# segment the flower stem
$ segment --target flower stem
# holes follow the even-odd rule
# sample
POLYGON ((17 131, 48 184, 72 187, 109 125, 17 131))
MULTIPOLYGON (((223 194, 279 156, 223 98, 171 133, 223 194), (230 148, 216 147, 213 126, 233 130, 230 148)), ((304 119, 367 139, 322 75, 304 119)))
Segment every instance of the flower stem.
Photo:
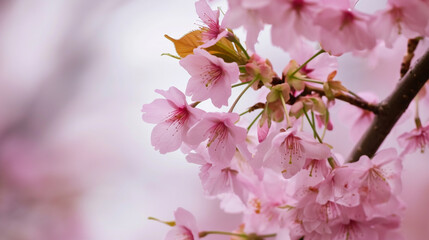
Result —
POLYGON ((261 238, 266 238, 275 237, 278 235, 276 234, 266 234, 268 235, 263 235, 257 236, 261 238))
POLYGON ((181 60, 181 57, 168 53, 162 53, 161 56, 169 56, 176 59, 181 60))
POLYGON ((260 116, 263 114, 264 110, 260 112, 251 123, 247 128, 247 131, 250 131, 251 128, 260 116))
POLYGON ((329 121, 329 111, 326 111, 325 116, 324 123, 324 127, 321 138, 323 140, 325 136, 327 128, 329 121))
POLYGON ((233 88, 247 84, 249 82, 242 82, 231 86, 231 88, 233 88))
POLYGON ((322 84, 323 86, 324 82, 312 79, 302 78, 294 76, 292 78, 302 81, 314 83, 318 84, 322 84))
POLYGON ((247 59, 250 59, 250 57, 247 52, 246 50, 242 45, 238 39, 238 38, 235 37, 235 34, 234 36, 234 44, 235 42, 237 46, 242 50, 245 55, 247 59))
POLYGON ((290 122, 289 114, 287 110, 285 100, 282 94, 280 94, 280 97, 284 110, 287 123, 287 127, 290 128, 288 127, 292 127, 291 120, 290 122))
POLYGON ((242 90, 244 91, 242 91, 234 102, 229 110, 229 112, 232 112, 236 105, 240 99, 244 94, 253 84, 254 83, 259 79, 259 75, 256 75, 254 79, 249 83, 248 84, 245 89, 242 90))
POLYGON ((417 95, 415 99, 414 98, 415 104, 415 118, 414 118, 416 126, 417 129, 421 128, 422 125, 421 120, 419 114, 419 98, 417 95))
POLYGON ((312 123, 310 119, 310 118, 305 110, 305 107, 303 110, 306 117, 314 133, 316 139, 321 143, 323 143, 323 142, 317 132, 314 125, 312 123))
POLYGON ((250 110, 246 110, 246 111, 238 115, 241 116, 242 116, 250 112, 248 111, 250 110))
POLYGON ((217 231, 204 231, 199 233, 199 237, 202 238, 208 235, 213 234, 222 235, 226 235, 240 237, 247 239, 247 235, 245 234, 233 233, 229 232, 217 231))
POLYGON ((157 221, 158 222, 168 225, 172 227, 176 225, 177 224, 173 221, 163 221, 153 217, 148 217, 149 220, 157 221))
POLYGON ((326 50, 322 49, 316 53, 305 62, 296 69, 290 76, 292 77, 304 67, 311 61, 319 55, 325 52, 325 51, 326 50))

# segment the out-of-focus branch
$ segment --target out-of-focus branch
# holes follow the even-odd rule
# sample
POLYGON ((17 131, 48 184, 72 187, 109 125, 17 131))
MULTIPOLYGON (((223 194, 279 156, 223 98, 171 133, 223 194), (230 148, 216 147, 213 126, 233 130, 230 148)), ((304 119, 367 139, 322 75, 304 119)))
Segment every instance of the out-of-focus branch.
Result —
POLYGON ((355 147, 348 159, 349 162, 356 162, 363 154, 371 157, 375 154, 379 147, 390 132, 398 120, 408 107, 410 103, 427 81, 429 78, 429 48, 424 55, 419 59, 415 65, 401 80, 396 87, 392 94, 379 104, 379 114, 376 115, 371 125, 355 147))

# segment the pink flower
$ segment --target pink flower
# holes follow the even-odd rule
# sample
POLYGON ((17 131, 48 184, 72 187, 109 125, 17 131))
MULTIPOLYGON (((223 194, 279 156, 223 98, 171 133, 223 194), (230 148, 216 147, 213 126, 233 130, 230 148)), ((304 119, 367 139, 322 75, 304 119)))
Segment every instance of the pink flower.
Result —
POLYGON ((198 48, 194 50, 194 54, 191 54, 180 60, 180 65, 186 69, 191 76, 187 85, 186 92, 188 96, 192 95, 192 101, 202 101, 210 98, 212 102, 215 106, 220 108, 223 105, 228 105, 228 99, 231 94, 231 85, 239 79, 239 69, 237 63, 227 63, 222 59, 208 53, 207 51, 198 48))
MULTIPOLYGON (((375 116, 372 112, 350 105, 345 105, 340 111, 339 116, 341 121, 350 128, 350 136, 353 141, 357 142, 370 125, 375 116)), ((378 104, 378 98, 375 94, 368 92, 362 92, 357 94, 369 103, 378 104)))
POLYGON ((345 165, 346 166, 335 168, 318 187, 319 191, 316 201, 320 204, 325 204, 329 201, 335 202, 343 206, 349 207, 353 207, 359 205, 360 201, 359 193, 358 193, 360 181, 358 180, 361 174, 362 173, 349 166, 345 165))
POLYGON ((218 42, 221 38, 225 37, 229 33, 224 27, 219 24, 219 10, 212 10, 205 0, 200 0, 195 3, 196 10, 199 17, 207 27, 201 27, 202 31, 202 39, 204 43, 200 48, 206 48, 212 46, 218 42))
POLYGON ((329 147, 323 144, 316 142, 310 137, 301 132, 298 131, 296 126, 278 134, 273 138, 271 147, 265 155, 264 160, 264 166, 271 168, 276 171, 281 172, 285 178, 290 178, 303 168, 307 158, 323 160, 329 157, 331 153, 329 147))
MULTIPOLYGON (((359 189, 359 193, 361 197, 365 202, 364 207, 367 205, 373 206, 377 204, 385 203, 389 201, 392 195, 396 195, 400 193, 401 189, 401 181, 402 161, 398 156, 395 149, 391 148, 392 149, 386 149, 379 152, 370 160, 367 156, 363 156, 356 162, 349 165, 351 167, 362 172, 362 174, 359 178, 361 182, 359 189)), ((368 215, 371 213, 366 211, 368 215)))
POLYGON ((203 118, 191 128, 188 134, 188 138, 191 140, 190 143, 195 145, 200 143, 207 139, 208 139, 207 146, 209 155, 213 164, 218 165, 228 166, 236 150, 237 145, 245 142, 247 133, 246 129, 233 125, 239 119, 239 115, 235 113, 208 113, 203 116, 203 118))
POLYGON ((314 24, 315 24, 321 27, 320 34, 320 43, 325 50, 333 55, 340 55, 346 52, 360 50, 375 48, 376 43, 375 39, 369 28, 370 16, 353 10, 332 8, 326 8, 320 11, 314 20, 314 24))
POLYGON ((398 137, 398 141, 400 146, 404 148, 405 148, 401 154, 402 155, 414 152, 418 149, 420 149, 422 153, 423 153, 429 142, 429 122, 425 125, 427 126, 422 126, 418 128, 416 128, 409 132, 404 133, 398 137))
POLYGON ((389 48, 393 47, 392 45, 399 35, 403 34, 408 38, 413 38, 421 35, 425 35, 425 29, 428 24, 428 20, 429 8, 422 2, 418 0, 388 0, 389 7, 387 9, 377 12, 371 26, 377 37, 383 39, 389 48))
POLYGON ((318 32, 319 30, 317 26, 312 23, 320 7, 318 1, 314 0, 277 0, 275 4, 272 4, 275 14, 272 14, 273 18, 268 22, 272 23, 271 35, 273 44, 287 51, 295 47, 303 40, 302 37, 312 40, 316 40, 318 37, 318 32))
POLYGON ((254 52, 254 46, 257 42, 257 39, 260 32, 264 27, 264 22, 263 18, 270 14, 268 7, 273 0, 229 0, 228 3, 228 10, 226 13, 222 23, 226 25, 231 28, 237 28, 241 26, 247 31, 246 42, 247 47, 254 52))
POLYGON ((350 220, 344 223, 340 223, 332 227, 332 235, 330 239, 335 240, 351 239, 356 240, 378 240, 378 234, 376 230, 369 224, 365 222, 360 222, 352 220, 350 220))
POLYGON ((165 240, 198 240, 199 238, 199 233, 196 222, 195 217, 189 212, 182 208, 178 208, 174 213, 176 225, 168 232, 166 238, 165 236, 165 240))
POLYGON ((205 111, 191 107, 187 104, 185 96, 181 91, 174 87, 171 87, 168 91, 158 90, 155 91, 165 97, 165 99, 155 99, 152 103, 143 105, 142 110, 143 114, 142 118, 145 122, 157 124, 152 131, 151 138, 152 145, 163 154, 169 152, 177 150, 182 144, 182 142, 186 142, 186 135, 191 126, 195 124, 200 117, 205 111))

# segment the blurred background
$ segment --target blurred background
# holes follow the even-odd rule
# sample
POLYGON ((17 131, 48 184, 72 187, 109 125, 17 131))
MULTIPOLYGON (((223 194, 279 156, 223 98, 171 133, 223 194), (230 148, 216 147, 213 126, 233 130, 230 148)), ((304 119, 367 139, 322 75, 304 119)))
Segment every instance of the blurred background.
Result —
MULTIPOLYGON (((0 8, 0 240, 116 240, 163 239, 169 227, 146 219, 150 216, 172 221, 174 209, 182 207, 194 213, 202 230, 234 230, 240 222, 240 215, 222 214, 218 200, 204 198, 198 176, 198 166, 188 164, 180 152, 162 155, 154 151, 150 143, 151 126, 141 121, 141 106, 158 98, 155 89, 167 89, 173 85, 184 91, 189 75, 178 65, 178 60, 160 55, 165 52, 174 53, 173 45, 163 35, 168 34, 176 39, 199 26, 193 1, 153 0, 76 0, 72 1, 44 0, 23 1, 17 0, 1 0, 0 8)), ((399 66, 406 49, 406 40, 399 40, 392 50, 379 49, 367 59, 346 55, 340 58, 338 79, 355 92, 373 90, 383 99, 391 91, 399 77, 399 66)), ((404 182, 404 198, 408 206, 403 226, 407 239, 429 239, 429 209, 425 206, 429 200, 429 155, 416 153, 405 159, 404 182)), ((269 28, 262 33, 256 49, 259 55, 270 59, 279 73, 289 61, 288 55, 270 44, 269 28)), ((334 115, 335 132, 327 134, 327 140, 340 154, 347 156, 354 144, 348 137, 348 128, 334 115)), ((361 0, 356 7, 371 13, 382 7, 385 1, 361 0)), ((412 118, 400 126, 399 132, 412 129, 412 118)), ((383 146, 396 146, 395 132, 383 146)), ((212 5, 227 10, 225 2, 214 1, 212 5)), ((241 102, 242 109, 253 104, 253 99, 241 102)), ((424 41, 417 51, 422 52, 428 45, 424 41)), ((244 39, 244 32, 240 29, 236 32, 244 39)), ((422 121, 429 120, 426 112, 422 121)))

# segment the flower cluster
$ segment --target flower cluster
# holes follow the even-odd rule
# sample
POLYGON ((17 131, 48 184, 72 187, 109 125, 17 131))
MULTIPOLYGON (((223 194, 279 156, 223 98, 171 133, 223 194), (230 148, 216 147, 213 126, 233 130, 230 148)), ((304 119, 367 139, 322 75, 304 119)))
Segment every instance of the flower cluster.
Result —
POLYGON ((408 37, 429 35, 429 2, 418 0, 389 0, 387 9, 368 15, 355 10, 350 0, 265 0, 261 1, 229 0, 229 8, 221 24, 219 10, 212 10, 204 0, 199 0, 195 5, 199 17, 204 25, 179 39, 167 38, 174 43, 178 56, 169 55, 179 59, 179 64, 190 74, 185 93, 174 87, 166 91, 157 90, 163 97, 143 106, 143 120, 156 125, 152 132, 152 144, 161 154, 181 149, 189 163, 200 165, 200 178, 206 195, 220 199, 223 211, 243 214, 242 224, 235 233, 208 231, 199 232, 195 218, 181 207, 176 211, 172 229, 167 235, 166 240, 181 239, 193 240, 217 233, 251 239, 275 237, 280 240, 287 234, 292 239, 401 239, 399 228, 404 205, 399 198, 401 187, 402 155, 418 148, 424 149, 429 141, 429 126, 417 125, 417 129, 398 138, 406 150, 400 155, 392 148, 379 151, 374 157, 362 156, 356 163, 345 162, 324 139, 326 132, 334 129, 330 119, 330 109, 338 99, 351 103, 343 113, 352 127, 352 134, 359 138, 377 113, 378 99, 370 94, 355 94, 335 79, 337 68, 335 55, 373 48, 377 41, 384 41, 388 47, 401 33, 408 37), (270 62, 254 52, 254 45, 265 24, 271 24, 272 43, 287 50, 293 58, 279 75, 275 72, 270 62), (251 103, 242 113, 236 112, 236 106, 250 88, 262 92, 262 101, 251 103), (230 106, 229 111, 207 112, 199 108, 201 102, 208 100, 216 107, 230 106), (247 31, 247 51, 231 29, 242 25, 247 31), (318 41, 323 49, 316 50, 306 45, 307 41, 318 41), (235 100, 230 104, 232 90, 244 86, 235 100), (254 115, 253 111, 260 111, 251 122, 245 117, 254 115), (186 95, 194 102, 188 103, 186 95), (303 131, 305 125, 311 132, 303 131))

